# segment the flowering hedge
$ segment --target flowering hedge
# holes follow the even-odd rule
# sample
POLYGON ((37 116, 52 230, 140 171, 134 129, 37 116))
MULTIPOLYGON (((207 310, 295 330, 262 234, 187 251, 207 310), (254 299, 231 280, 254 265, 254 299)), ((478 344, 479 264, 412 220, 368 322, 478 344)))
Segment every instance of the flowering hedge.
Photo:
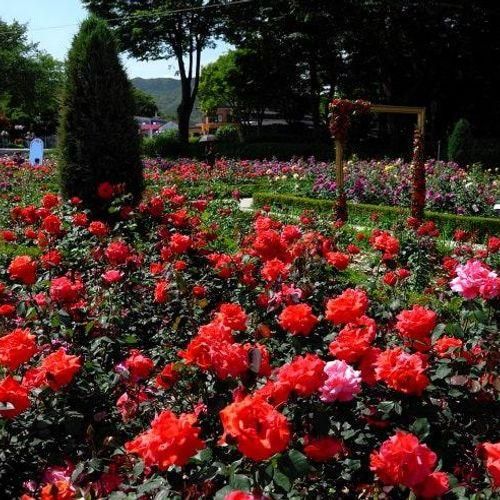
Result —
MULTIPOLYGON (((150 192, 135 213, 119 198, 110 207, 117 214, 114 226, 93 220, 80 209, 78 198, 63 203, 56 194, 46 193, 37 204, 18 197, 1 232, 4 243, 39 249, 40 255, 0 256, 0 488, 6 497, 54 499, 84 498, 219 498, 224 499, 303 498, 406 498, 410 492, 420 498, 468 498, 476 493, 492 499, 500 482, 499 420, 495 405, 498 394, 498 335, 494 316, 499 304, 500 284, 498 274, 500 240, 492 234, 485 248, 469 246, 465 232, 452 252, 436 244, 437 229, 431 222, 420 225, 413 219, 397 234, 378 229, 366 234, 305 214, 293 224, 275 220, 264 212, 245 220, 232 202, 187 197, 160 174, 149 178, 150 192)), ((113 185, 100 186, 100 196, 114 196, 113 185)))
MULTIPOLYGON (((331 198, 335 196, 336 188, 332 164, 310 160, 276 161, 243 161, 219 160, 214 167, 208 168, 202 163, 185 160, 174 162, 154 160, 147 160, 151 172, 164 172, 166 181, 179 183, 187 188, 210 189, 218 189, 217 182, 224 182, 222 189, 229 193, 242 185, 246 195, 256 190, 295 194, 308 197, 331 198)), ((451 162, 428 160, 425 166, 427 190, 426 210, 441 211, 459 215, 495 216, 493 207, 500 194, 497 172, 487 172, 477 167, 466 170, 451 162)), ((345 188, 348 200, 352 202, 410 207, 412 189, 411 164, 402 160, 388 161, 368 161, 352 160, 347 162, 345 177, 345 188)))
MULTIPOLYGON (((160 182, 178 185, 196 196, 212 192, 216 197, 251 196, 253 192, 275 192, 317 198, 335 198, 335 182, 332 164, 316 161, 312 158, 308 160, 274 161, 218 160, 212 168, 201 162, 186 159, 173 161, 154 159, 144 159, 146 179, 149 185, 160 182)), ((457 164, 429 160, 426 164, 426 174, 427 192, 426 209, 460 215, 495 216, 494 205, 500 194, 497 171, 484 171, 477 167, 467 170, 460 168, 457 164)), ((350 160, 346 166, 345 185, 348 202, 410 207, 411 188, 411 165, 401 160, 389 161, 370 161, 350 160)), ((0 158, 0 195, 9 199, 21 195, 31 201, 38 201, 40 197, 40 187, 57 190, 56 170, 53 163, 49 162, 35 172, 28 165, 19 167, 13 161, 0 158)))

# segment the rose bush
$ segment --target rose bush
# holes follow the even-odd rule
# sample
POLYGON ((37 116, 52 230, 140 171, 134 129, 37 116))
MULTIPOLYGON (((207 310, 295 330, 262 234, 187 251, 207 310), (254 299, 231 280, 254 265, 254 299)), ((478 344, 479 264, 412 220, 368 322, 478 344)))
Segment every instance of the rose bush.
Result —
POLYGON ((307 215, 298 219, 276 219, 266 213, 240 214, 234 202, 188 197, 162 174, 149 180, 149 192, 136 211, 128 210, 126 196, 109 199, 117 220, 111 224, 90 220, 75 198, 66 203, 50 192, 36 202, 21 193, 1 223, 12 234, 3 243, 14 252, 0 254, 0 489, 7 498, 190 498, 405 498, 411 493, 418 498, 494 498, 499 484, 498 365, 499 243, 493 234, 482 247, 472 246, 463 235, 454 247, 438 242, 435 227, 410 221, 395 231, 361 231, 307 215))

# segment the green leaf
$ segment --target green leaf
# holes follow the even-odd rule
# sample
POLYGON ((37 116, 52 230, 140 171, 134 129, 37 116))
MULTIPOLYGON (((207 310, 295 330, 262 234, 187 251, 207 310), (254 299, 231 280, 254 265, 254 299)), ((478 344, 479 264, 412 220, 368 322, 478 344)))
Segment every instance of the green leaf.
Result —
POLYGON ((277 470, 275 470, 273 478, 274 483, 278 486, 280 487, 287 492, 290 491, 291 487, 291 483, 289 479, 286 475, 281 472, 277 470))
POLYGON ((391 401, 381 401, 377 406, 377 410, 381 412, 382 413, 387 414, 391 412, 394 408, 395 406, 395 402, 391 401))
POLYGON ((414 434, 418 436, 422 440, 429 436, 430 429, 430 425, 427 418, 417 418, 414 422, 410 427, 410 431, 414 434))
POLYGON ((308 473, 310 469, 310 466, 307 460, 306 456, 297 450, 291 450, 288 454, 290 460, 298 475, 303 475, 308 473))
POLYGON ((445 364, 440 364, 432 378, 433 380, 446 378, 452 371, 450 367, 445 364))
POLYGON ((249 491, 251 487, 251 483, 250 479, 246 476, 241 474, 233 474, 230 478, 229 484, 233 489, 238 490, 249 491))

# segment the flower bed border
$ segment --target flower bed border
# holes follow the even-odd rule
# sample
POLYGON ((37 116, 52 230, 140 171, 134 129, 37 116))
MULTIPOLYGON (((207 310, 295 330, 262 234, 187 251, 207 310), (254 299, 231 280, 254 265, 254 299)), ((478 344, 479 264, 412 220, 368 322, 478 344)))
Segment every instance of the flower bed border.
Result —
MULTIPOLYGON (((500 233, 500 218, 486 217, 464 216, 429 211, 425 211, 425 220, 433 220, 442 232, 451 233, 457 229, 477 232, 478 236, 495 235, 500 233)), ((308 210, 313 210, 319 213, 332 212, 336 203, 332 200, 317 199, 263 192, 254 192, 253 197, 254 207, 259 208, 265 205, 308 210)), ((410 208, 368 204, 348 203, 350 215, 364 218, 369 222, 371 215, 375 212, 394 223, 403 220, 410 215, 410 208)))

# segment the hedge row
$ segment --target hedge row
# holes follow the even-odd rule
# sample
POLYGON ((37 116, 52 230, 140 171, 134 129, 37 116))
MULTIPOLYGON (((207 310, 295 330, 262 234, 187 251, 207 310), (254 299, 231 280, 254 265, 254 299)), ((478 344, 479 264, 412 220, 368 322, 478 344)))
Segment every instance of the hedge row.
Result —
POLYGON ((207 159, 207 147, 211 148, 210 155, 212 156, 251 160, 268 159, 275 158, 279 160, 287 161, 294 157, 302 157, 307 158, 313 156, 317 159, 323 161, 331 160, 334 155, 333 147, 329 144, 305 143, 280 143, 276 142, 260 143, 225 143, 221 142, 203 143, 192 143, 185 145, 160 138, 153 138, 144 140, 143 153, 151 157, 158 156, 171 159, 186 157, 202 160, 207 159))
MULTIPOLYGON (((496 235, 500 233, 500 218, 485 217, 462 216, 444 213, 425 211, 425 219, 434 221, 444 236, 451 236, 457 228, 476 233, 480 238, 489 235, 496 235)), ((260 207, 268 205, 274 208, 289 210, 311 210, 317 213, 331 213, 334 206, 334 200, 328 200, 305 198, 289 195, 285 195, 260 192, 253 195, 254 207, 260 207)), ((377 215, 377 226, 389 226, 395 223, 405 221, 409 214, 409 209, 401 207, 353 203, 349 203, 349 221, 355 224, 362 224, 373 225, 373 214, 377 215)))

